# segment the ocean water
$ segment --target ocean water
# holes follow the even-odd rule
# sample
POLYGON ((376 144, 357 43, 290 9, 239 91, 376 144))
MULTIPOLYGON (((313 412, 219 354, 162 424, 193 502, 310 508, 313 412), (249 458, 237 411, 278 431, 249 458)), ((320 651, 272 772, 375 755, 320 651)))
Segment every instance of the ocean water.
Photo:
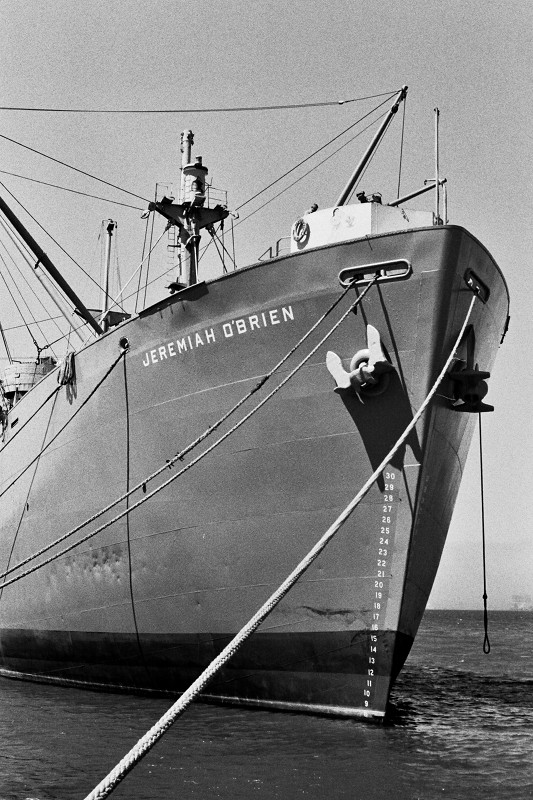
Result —
MULTIPOLYGON (((111 795, 118 800, 188 800, 193 798, 229 800, 272 800, 352 798, 356 800, 431 800, 448 797, 457 800, 520 800, 533 797, 533 612, 491 612, 489 622, 491 653, 484 655, 482 615, 478 612, 432 611, 426 613, 413 650, 392 693, 390 719, 384 725, 276 712, 252 711, 197 704, 190 708, 111 795)), ((83 799, 170 705, 169 700, 87 692, 0 679, 0 800, 74 800, 83 799)))

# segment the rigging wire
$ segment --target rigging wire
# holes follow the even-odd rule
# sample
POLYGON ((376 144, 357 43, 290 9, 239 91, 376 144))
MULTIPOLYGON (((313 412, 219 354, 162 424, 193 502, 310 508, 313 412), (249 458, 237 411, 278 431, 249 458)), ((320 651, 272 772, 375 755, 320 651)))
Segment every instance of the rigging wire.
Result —
MULTIPOLYGON (((355 183, 349 196, 347 202, 352 198, 357 188, 360 184, 375 156, 379 147, 383 141, 388 130, 391 125, 393 120, 392 121, 392 117, 384 130, 374 150, 370 156, 363 170, 356 183, 355 183)), ((382 114, 380 118, 386 115, 382 114)))
MULTIPOLYGON (((70 327, 68 332, 64 333, 56 339, 48 343, 47 347, 50 349, 56 344, 65 339, 69 340, 72 333, 78 333, 81 329, 85 327, 87 323, 84 322, 76 328, 70 327)), ((48 322, 63 318, 61 315, 57 317, 51 317, 33 322, 30 322, 19 325, 8 327, 4 330, 9 331, 26 327, 26 325, 32 325, 34 324, 48 322)))
POLYGON ((126 350, 121 350, 119 355, 106 372, 89 393, 80 405, 76 409, 67 420, 65 424, 59 428, 57 432, 50 438, 37 454, 11 482, 7 487, 0 492, 0 497, 2 497, 42 455, 58 437, 77 415, 88 402, 108 377, 125 354, 126 350))
POLYGON ((236 207, 235 211, 238 211, 280 181, 286 177, 327 147, 357 125, 384 105, 387 104, 394 95, 393 93, 380 103, 330 140, 301 161, 254 195, 236 207))
MULTIPOLYGON (((364 128, 326 157, 320 162, 275 195, 245 217, 236 221, 234 227, 236 227, 247 220, 283 194, 325 163, 344 148, 365 132, 380 119, 384 117, 387 112, 385 112, 370 123, 364 128)), ((328 145, 335 140, 334 138, 328 145)))
MULTIPOLYGON (((136 293, 135 296, 135 302, 134 313, 137 313, 139 303, 143 271, 141 266, 139 274, 136 293)), ((148 230, 150 222, 150 217, 147 217, 146 220, 141 259, 141 263, 144 263, 144 258, 146 250, 147 241, 148 235, 148 230)))
MULTIPOLYGON (((213 243, 216 250, 219 258, 222 264, 223 272, 226 275, 228 271, 225 265, 224 258, 224 251, 221 252, 218 246, 215 236, 214 232, 211 233, 211 238, 201 254, 198 259, 199 263, 205 254, 210 244, 213 243)), ((236 268, 236 265, 233 266, 236 268)))
POLYGON ((81 339, 82 337, 80 333, 79 333, 82 329, 86 327, 87 323, 83 321, 79 326, 75 327, 71 326, 68 332, 63 334, 61 336, 49 343, 49 347, 50 347, 66 338, 67 340, 67 344, 69 343, 70 337, 72 333, 77 333, 81 339))
MULTIPOLYGON (((366 114, 361 117, 345 129, 338 134, 332 139, 305 158, 296 165, 274 181, 238 206, 237 209, 240 209, 255 199, 277 183, 291 173, 308 161, 362 121, 390 100, 394 93, 387 93, 385 100, 380 103, 374 108, 366 114)), ((129 194, 134 194, 130 192, 95 176, 85 172, 45 154, 30 147, 1 134, 0 137, 19 145, 24 148, 43 156, 72 169, 95 179, 129 194)), ((54 242, 84 273, 98 287, 101 292, 102 290, 100 286, 83 268, 79 263, 75 261, 59 243, 45 230, 22 204, 7 188, 1 181, 0 185, 4 187, 15 200, 54 242)), ((276 195, 253 212, 243 219, 236 223, 235 227, 263 208, 297 183, 314 170, 310 170, 281 192, 276 195)), ((152 281, 148 282, 148 268, 147 270, 144 291, 144 300, 146 300, 147 287, 152 281)), ((385 92, 380 94, 370 96, 363 98, 356 99, 368 99, 385 96, 385 92)), ((322 165, 330 156, 329 156, 312 169, 315 169, 322 165)), ((12 173, 6 173, 22 178, 25 177, 12 173)), ((57 188, 66 188, 57 186, 53 184, 48 184, 57 188)), ((149 202, 138 195, 132 195, 141 198, 145 202, 149 202)), ((152 226, 151 241, 153 236, 153 224, 152 226)), ((132 295, 128 295, 124 300, 129 299, 132 295)), ((97 198, 91 195, 86 195, 104 200, 106 198, 97 198)), ((341 147, 332 154, 333 155, 343 147, 341 147)), ((352 137, 351 141, 357 137, 352 137)), ((131 206, 133 209, 138 207, 131 206)), ((354 101, 345 101, 349 103, 354 101)), ((123 312, 125 310, 120 306, 123 312)), ((69 191, 76 191, 74 190, 66 190, 69 191)), ((45 182, 36 181, 40 183, 45 182)))
MULTIPOLYGON (((37 474, 39 463, 37 459, 37 463, 23 494, 22 510, 19 506, 20 513, 18 523, 14 532, 7 557, 7 566, 9 567, 18 543, 19 536, 26 512, 29 510, 29 500, 37 474)), ((57 392, 53 399, 52 407, 44 428, 44 434, 41 442, 46 441, 52 420, 53 413, 57 399, 57 392)), ((0 592, 0 600, 3 596, 3 588, 0 592)), ((38 368, 36 363, 35 370, 38 368)), ((34 376, 35 379, 35 371, 34 376)))
MULTIPOLYGON (((212 240, 218 252, 217 241, 221 246, 224 252, 228 257, 232 263, 235 270, 237 269, 237 266, 231 255, 231 254, 225 246, 223 241, 218 235, 217 231, 213 229, 212 236, 212 240)), ((224 268, 224 272, 227 273, 228 271, 225 266, 223 257, 219 255, 223 264, 224 268)))
MULTIPOLYGON (((153 248, 153 242, 155 222, 155 216, 153 213, 151 216, 151 225, 149 243, 149 250, 147 259, 145 280, 143 302, 143 307, 145 306, 146 302, 147 291, 148 285, 154 282, 154 278, 150 283, 148 280, 150 267, 151 255, 153 248)), ((156 186, 155 199, 157 196, 157 188, 156 186)), ((181 261, 180 263, 180 270, 181 268, 181 261)), ((125 301, 127 298, 124 298, 125 301)), ((143 257, 143 261, 145 260, 143 257)))
MULTIPOLYGON (((326 143, 289 170, 275 180, 238 206, 237 209, 241 209, 246 205, 251 202, 281 180, 286 177, 312 158, 369 116, 390 100, 394 93, 382 93, 375 95, 369 96, 348 101, 340 101, 343 102, 354 102, 357 100, 370 99, 385 96, 385 100, 380 103, 367 113, 361 117, 326 143)), ((371 126, 368 126, 334 152, 324 159, 317 165, 273 197, 250 214, 242 219, 233 226, 232 227, 232 236, 233 234, 233 228, 250 218, 253 215, 277 198, 286 191, 291 188, 334 155, 371 126)), ((30 147, 0 134, 0 138, 4 138, 41 155, 79 172, 120 190, 132 194, 131 192, 101 179, 95 176, 85 172, 45 154, 30 147)), ((67 252, 37 221, 7 188, 0 181, 0 185, 4 187, 9 193, 29 215, 55 243, 84 273, 101 291, 101 288, 97 281, 94 280, 67 252)), ((148 268, 147 270, 144 291, 144 301, 146 301, 146 294, 148 285, 154 281, 148 281, 148 268)), ((52 186, 55 188, 64 188, 68 191, 73 191, 80 194, 85 194, 87 193, 77 192, 53 184, 44 184, 52 186)), ((9 173, 0 170, 0 172, 5 172, 5 174, 10 174, 16 177, 24 178, 25 177, 14 173, 9 173)), ((269 108, 271 107, 254 107, 247 110, 256 110, 269 108)), ((104 198, 100 198, 93 195, 86 195, 98 199, 106 200, 108 202, 115 202, 104 198)), ((292 107, 305 107, 310 104, 304 104, 299 106, 289 106, 292 107)), ((133 294, 125 297, 124 301, 133 296, 133 294)), ((140 285, 137 290, 137 298, 139 295, 140 285)), ((153 236, 153 223, 152 225, 151 241, 153 236)), ((127 206, 139 210, 141 210, 133 206, 127 206)), ((133 195, 142 199, 139 195, 133 195)), ((39 183, 44 183, 46 182, 36 181, 39 183)), ((160 276, 153 280, 158 280, 160 276)), ((120 306, 123 312, 125 310, 120 306)), ((333 105, 336 103, 331 103, 329 104, 333 105)), ((374 124, 375 120, 370 124, 374 124)), ((123 206, 127 204, 119 204, 123 206)), ((234 260, 233 262, 235 267, 236 267, 234 260)), ((140 275, 138 279, 142 279, 140 275)), ((136 310, 137 308, 137 300, 136 302, 136 310)), ((144 252, 144 245, 143 247, 143 254, 144 252)))
MULTIPOLYGON (((32 333, 24 315, 15 298, 2 272, 0 270, 0 276, 14 304, 24 323, 28 333, 39 355, 44 348, 39 347, 38 343, 32 333)), ((3 264, 7 272, 11 278, 13 280, 6 261, 0 253, 0 260, 3 264)), ((40 327, 38 331, 42 334, 40 327)))
MULTIPOLYGON (((57 241, 31 213, 22 203, 7 187, 4 183, 0 181, 0 184, 25 212, 38 226, 59 248, 83 273, 102 293, 103 289, 97 281, 71 256, 61 244, 57 241)), ((110 300, 112 298, 108 295, 110 300)))
MULTIPOLYGON (((211 237, 201 251, 199 255, 199 262, 200 262, 202 258, 203 258, 213 242, 213 237, 211 237)), ((218 253, 218 248, 217 251, 218 253)), ((220 258, 220 253, 219 256, 220 258)))
POLYGON ((3 134, 0 134, 0 138, 4 139, 21 147, 52 161, 68 168, 76 172, 84 175, 104 184, 137 198, 147 203, 146 199, 139 195, 96 176, 90 173, 73 166, 61 160, 57 159, 38 150, 15 140, 3 134))
POLYGON ((29 181, 50 187, 91 198, 122 206, 140 211, 145 210, 139 206, 133 206, 133 205, 95 195, 44 181, 4 170, 0 170, 0 174, 3 174, 29 181))
MULTIPOLYGON (((47 276, 44 272, 40 275, 37 269, 39 265, 40 261, 35 262, 35 255, 24 240, 17 236, 15 231, 10 229, 6 221, 0 219, 0 221, 4 229, 25 261, 56 307, 61 313, 61 317, 53 317, 50 315, 47 320, 40 320, 43 322, 53 320, 61 335, 58 339, 49 342, 49 346, 52 346, 63 338, 67 338, 67 347, 70 340, 70 333, 74 333, 82 339, 79 329, 87 324, 84 320, 79 327, 75 327, 73 323, 72 316, 74 312, 69 305, 68 310, 60 304, 66 299, 57 291, 59 287, 54 284, 56 290, 55 295, 47 285, 47 276), (55 321, 62 317, 68 325, 68 330, 66 335, 55 321)), ((48 309, 44 309, 49 313, 48 309)))
MULTIPOLYGON (((45 343, 43 347, 39 347, 34 339, 34 345, 36 346, 39 357, 42 350, 50 349, 56 359, 57 355, 48 341, 48 338, 41 327, 41 323, 35 319, 35 317, 23 295, 19 292, 24 300, 24 304, 30 317, 30 321, 23 317, 24 321, 24 325, 29 332, 29 325, 36 326, 42 338, 45 343)), ((46 313, 48 310, 44 305, 37 294, 29 283, 27 279, 13 260, 11 254, 7 253, 13 262, 15 268, 28 287, 29 291, 33 294, 39 304, 40 304, 46 313)), ((17 284, 7 265, 7 263, 1 255, 0 257, 14 285, 17 286, 17 284)), ((57 322, 53 323, 61 335, 64 335, 63 331, 59 326, 57 322)))
MULTIPOLYGON (((28 323, 31 325, 35 324, 55 321, 62 318, 60 314, 59 316, 45 318, 28 323)), ((6 327, 4 329, 6 332, 15 330, 26 327, 24 323, 20 324, 6 327)))
POLYGON ((402 118, 401 139, 400 148, 399 169, 397 191, 397 199, 401 198, 400 197, 400 190, 402 167, 403 154, 404 142, 404 134, 405 126, 406 110, 407 96, 405 96, 403 102, 403 114, 402 118))
MULTIPOLYGON (((129 284, 133 279, 137 273, 137 272, 141 270, 145 260, 150 258, 151 255, 163 237, 167 230, 167 228, 165 228, 162 233, 156 241, 154 245, 150 249, 148 253, 144 258, 139 265, 126 282, 123 287, 118 293, 115 299, 111 298, 111 303, 108 310, 110 310, 116 305, 121 307, 118 301, 121 296, 129 284)), ((136 292, 132 292, 132 294, 128 295, 126 299, 133 296, 136 292)))
MULTIPOLYGON (((325 163, 344 148, 365 132, 377 122, 384 117, 387 112, 384 112, 356 134, 317 164, 275 195, 246 216, 232 223, 232 236, 235 227, 246 221, 265 207, 283 194, 325 163)), ((298 166, 304 163, 314 155, 322 150, 338 138, 353 126, 350 126, 301 162, 298 166)), ((147 273, 144 291, 144 303, 146 300, 146 295, 147 287, 160 280, 165 276, 166 271, 149 281, 147 273)), ((251 200, 258 196, 280 180, 282 178, 278 178, 251 198, 251 200)), ((211 238, 200 255, 200 260, 213 241, 211 238)), ((135 294, 133 293, 123 298, 124 303, 135 294)), ((297 168, 295 167, 280 177, 284 177, 297 168)), ((241 208, 251 201, 247 200, 237 208, 241 208)), ((153 231, 154 215, 152 215, 152 237, 153 231)), ((234 264, 237 270, 237 267, 234 259, 230 256, 234 264)), ((357 122, 362 121, 367 115, 361 118, 357 122)), ((372 110, 375 111, 384 103, 372 110)), ((391 98, 389 96, 385 103, 391 98)))
MULTIPOLYGON (((38 303, 47 314, 50 313, 49 309, 45 306, 41 299, 24 274, 9 251, 4 242, 0 240, 0 243, 9 257, 18 273, 26 284, 38 303)), ((27 254, 22 248, 18 249, 18 243, 13 236, 13 242, 26 262, 27 265, 33 270, 33 266, 29 260, 27 254)), ((46 342, 47 339, 32 313, 29 314, 32 318, 32 323, 27 323, 37 325, 46 342)), ((5 220, 0 219, 0 223, 11 238, 11 232, 4 221, 5 220)), ((63 331, 55 320, 54 321, 50 316, 49 321, 53 321, 60 334, 63 335, 63 331)), ((16 284, 12 277, 13 282, 16 284)))
POLYGON ((214 113, 250 112, 274 110, 285 110, 344 105, 369 99, 378 98, 390 93, 381 93, 373 95, 343 100, 338 100, 309 103, 235 107, 193 108, 171 109, 90 109, 30 107, 0 106, 0 110, 15 111, 58 113, 112 114, 140 114, 144 115, 155 114, 214 113))

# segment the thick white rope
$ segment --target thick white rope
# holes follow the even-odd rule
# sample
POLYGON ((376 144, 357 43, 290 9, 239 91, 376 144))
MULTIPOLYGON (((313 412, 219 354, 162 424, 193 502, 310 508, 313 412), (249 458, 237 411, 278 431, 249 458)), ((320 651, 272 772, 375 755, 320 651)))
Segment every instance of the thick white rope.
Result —
POLYGON ((407 427, 396 443, 360 490, 321 538, 286 579, 231 641, 171 707, 84 800, 102 800, 110 795, 113 790, 141 759, 156 743, 199 694, 206 685, 257 628, 314 561, 350 516, 395 454, 408 437, 433 397, 452 363, 462 339, 476 299, 474 295, 462 327, 451 352, 429 393, 407 427))

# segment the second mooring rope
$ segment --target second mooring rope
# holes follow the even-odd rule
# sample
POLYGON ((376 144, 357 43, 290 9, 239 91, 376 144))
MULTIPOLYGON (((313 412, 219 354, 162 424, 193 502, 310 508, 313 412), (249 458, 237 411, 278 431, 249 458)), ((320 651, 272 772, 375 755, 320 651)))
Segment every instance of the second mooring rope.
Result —
MULTIPOLYGON (((150 492, 95 529, 58 551, 41 562, 16 575, 0 583, 0 590, 24 578, 72 550, 129 514, 149 500, 188 471, 236 431, 267 403, 313 356, 354 309, 359 305, 366 293, 375 282, 375 277, 357 298, 323 337, 301 361, 288 373, 282 381, 227 431, 189 463, 150 492)), ((91 518, 33 554, 4 573, 5 576, 68 538, 102 514, 102 509, 91 518)), ((154 475, 171 466, 178 459, 182 457, 180 453, 167 462, 166 466, 159 469, 154 475)), ((123 498, 129 496, 135 489, 141 487, 142 483, 125 494, 123 498)), ((108 508, 114 506, 118 501, 114 501, 108 508)), ((258 387, 263 384, 260 380, 258 387)), ((187 451, 190 447, 185 449, 182 453, 187 451)))
POLYGON ((476 300, 474 295, 465 320, 449 356, 431 389, 415 415, 398 440, 357 494, 314 546, 285 580, 241 630, 171 707, 84 800, 102 800, 110 795, 116 787, 141 759, 156 743, 201 692, 206 685, 258 627, 320 554, 350 516, 395 454, 408 437, 430 402, 451 365, 462 339, 476 300))
MULTIPOLYGON (((72 536, 142 488, 144 493, 148 483, 163 472, 170 468, 178 461, 182 461, 184 457, 215 431, 266 383, 319 326, 353 287, 353 280, 341 294, 287 353, 259 381, 226 412, 188 445, 178 452, 163 465, 87 519, 56 539, 0 574, 0 581, 58 545, 72 536)), ((52 560, 54 560, 108 527, 135 508, 127 506, 124 511, 68 548, 55 554, 52 560)), ((367 293, 377 280, 376 274, 348 310, 319 343, 318 348, 332 334, 349 313, 356 309, 367 293)), ((11 583, 24 577, 49 562, 49 560, 0 585, 0 590, 11 583)), ((206 450, 196 459, 174 476, 174 480, 205 456, 210 450, 206 450)), ((290 373, 290 377, 307 362, 317 348, 316 348, 290 373)), ((251 414, 249 414, 230 430, 230 434, 244 423, 251 414)), ((262 401, 251 412, 255 413, 266 401, 262 401)), ((151 493, 143 498, 142 504, 152 497, 151 493)), ((284 382, 277 387, 274 393, 278 391, 288 379, 287 377, 284 382)), ((230 435, 225 434, 218 442, 230 435)), ((162 486, 155 491, 161 491, 162 486)))

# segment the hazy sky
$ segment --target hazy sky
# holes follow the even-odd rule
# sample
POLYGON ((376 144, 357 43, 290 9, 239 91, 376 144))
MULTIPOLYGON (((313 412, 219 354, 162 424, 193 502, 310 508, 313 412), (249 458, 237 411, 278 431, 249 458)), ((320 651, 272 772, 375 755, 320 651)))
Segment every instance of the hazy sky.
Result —
MULTIPOLYGON (((465 226, 489 249, 505 274, 511 294, 511 327, 496 362, 487 399, 497 410, 483 418, 489 608, 508 607, 514 594, 533 594, 533 531, 528 473, 533 456, 532 302, 532 114, 531 69, 533 4, 527 0, 468 0, 292 1, 158 2, 143 0, 42 0, 3 0, 1 6, 0 105, 63 108, 175 109, 303 103, 356 98, 409 86, 401 193, 415 189, 433 175, 433 108, 441 110, 441 174, 449 179, 449 221, 465 226)), ((0 133, 151 199, 156 181, 174 181, 179 173, 179 132, 188 126, 196 132, 195 152, 202 154, 215 184, 229 191, 228 204, 235 208, 380 101, 316 109, 252 113, 130 116, 77 116, 1 111, 0 133)), ((144 228, 138 211, 83 198, 0 174, 0 179, 82 265, 98 277, 98 233, 101 220, 110 216, 118 221, 121 273, 128 277, 139 264, 144 228)), ((475 437, 430 607, 482 607, 478 447, 475 437)), ((334 203, 371 133, 367 133, 235 231, 239 266, 254 260, 279 237, 288 235, 292 221, 315 200, 322 206, 334 203)), ((143 207, 144 202, 96 183, 0 138, 0 168, 143 207)), ((363 189, 382 192, 386 201, 396 196, 401 126, 398 122, 365 177, 363 189)), ((90 305, 97 305, 99 298, 52 243, 42 242, 90 305)), ((242 217, 259 205, 259 200, 243 209, 242 217)))

